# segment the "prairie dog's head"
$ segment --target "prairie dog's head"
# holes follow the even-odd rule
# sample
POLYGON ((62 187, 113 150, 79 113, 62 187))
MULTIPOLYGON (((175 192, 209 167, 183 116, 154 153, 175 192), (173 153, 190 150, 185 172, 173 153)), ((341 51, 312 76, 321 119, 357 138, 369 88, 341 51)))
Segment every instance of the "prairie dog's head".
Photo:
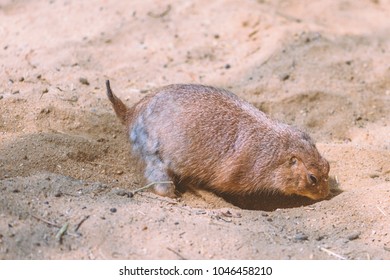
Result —
POLYGON ((274 183, 279 186, 279 190, 286 195, 290 195, 294 194, 304 196, 314 200, 322 199, 327 197, 329 193, 328 175, 329 177, 330 166, 327 160, 321 156, 316 147, 308 135, 300 131, 298 131, 293 135, 294 141, 289 141, 289 143, 282 155, 282 159, 274 172, 274 183))

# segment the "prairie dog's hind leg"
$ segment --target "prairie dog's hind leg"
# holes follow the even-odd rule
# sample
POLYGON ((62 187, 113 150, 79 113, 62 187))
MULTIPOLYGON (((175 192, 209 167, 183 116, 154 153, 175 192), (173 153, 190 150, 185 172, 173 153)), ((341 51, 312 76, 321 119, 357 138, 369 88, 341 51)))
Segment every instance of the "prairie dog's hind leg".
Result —
POLYGON ((139 157, 145 164, 145 169, 144 176, 148 184, 154 183, 152 188, 156 194, 169 197, 176 197, 175 192, 175 184, 166 182, 172 182, 172 178, 168 175, 168 164, 163 159, 160 154, 160 143, 158 134, 146 129, 150 125, 146 120, 152 112, 148 111, 144 114, 139 115, 129 133, 130 141, 132 145, 133 153, 139 157))
POLYGON ((165 165, 157 155, 148 156, 146 160, 145 177, 148 183, 155 183, 153 186, 153 191, 157 194, 168 197, 174 198, 176 197, 175 192, 175 186, 173 182, 171 177, 168 175, 167 168, 165 165))

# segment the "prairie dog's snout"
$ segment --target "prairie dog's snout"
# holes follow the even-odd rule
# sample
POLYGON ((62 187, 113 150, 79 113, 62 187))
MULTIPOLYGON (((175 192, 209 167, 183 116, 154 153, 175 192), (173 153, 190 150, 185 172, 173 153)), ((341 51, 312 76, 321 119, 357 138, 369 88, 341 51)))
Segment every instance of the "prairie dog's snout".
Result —
MULTIPOLYGON (((329 164, 319 153, 309 135, 295 128, 271 119, 252 105, 226 90, 207 86, 186 84, 170 85, 156 90, 129 108, 112 93, 109 82, 107 80, 107 94, 119 119, 125 124, 131 145, 131 153, 144 164, 144 177, 150 182, 191 180, 194 184, 200 183, 217 192, 235 194, 247 194, 265 191, 278 191, 287 195, 296 194, 315 199, 325 198, 329 194, 328 182, 329 164)), ((156 193, 166 196, 174 196, 175 184, 157 184, 153 187, 156 193)))

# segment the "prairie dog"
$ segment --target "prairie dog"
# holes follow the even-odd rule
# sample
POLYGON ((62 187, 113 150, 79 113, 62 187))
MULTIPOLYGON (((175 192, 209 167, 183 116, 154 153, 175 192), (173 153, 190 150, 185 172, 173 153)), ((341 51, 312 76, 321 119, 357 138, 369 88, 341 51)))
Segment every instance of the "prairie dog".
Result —
POLYGON ((328 161, 322 157, 308 134, 296 128, 272 119, 252 105, 227 90, 202 85, 184 84, 169 85, 154 91, 130 108, 114 95, 107 80, 107 95, 118 117, 126 127, 131 147, 131 151, 144 165, 144 177, 149 182, 172 181, 174 184, 155 184, 154 190, 158 195, 175 197, 175 185, 184 180, 203 185, 218 193, 237 194, 248 194, 262 192, 278 192, 288 195, 296 194, 316 200, 324 198, 329 194, 328 175, 330 167, 328 161))

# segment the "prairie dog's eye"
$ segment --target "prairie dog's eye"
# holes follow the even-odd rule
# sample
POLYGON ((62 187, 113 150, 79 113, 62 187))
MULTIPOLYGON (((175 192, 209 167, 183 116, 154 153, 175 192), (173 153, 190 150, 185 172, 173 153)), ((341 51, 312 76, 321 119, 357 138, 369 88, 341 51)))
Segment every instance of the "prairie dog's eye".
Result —
POLYGON ((317 184, 318 180, 313 174, 309 174, 309 179, 312 184, 315 185, 317 184))

